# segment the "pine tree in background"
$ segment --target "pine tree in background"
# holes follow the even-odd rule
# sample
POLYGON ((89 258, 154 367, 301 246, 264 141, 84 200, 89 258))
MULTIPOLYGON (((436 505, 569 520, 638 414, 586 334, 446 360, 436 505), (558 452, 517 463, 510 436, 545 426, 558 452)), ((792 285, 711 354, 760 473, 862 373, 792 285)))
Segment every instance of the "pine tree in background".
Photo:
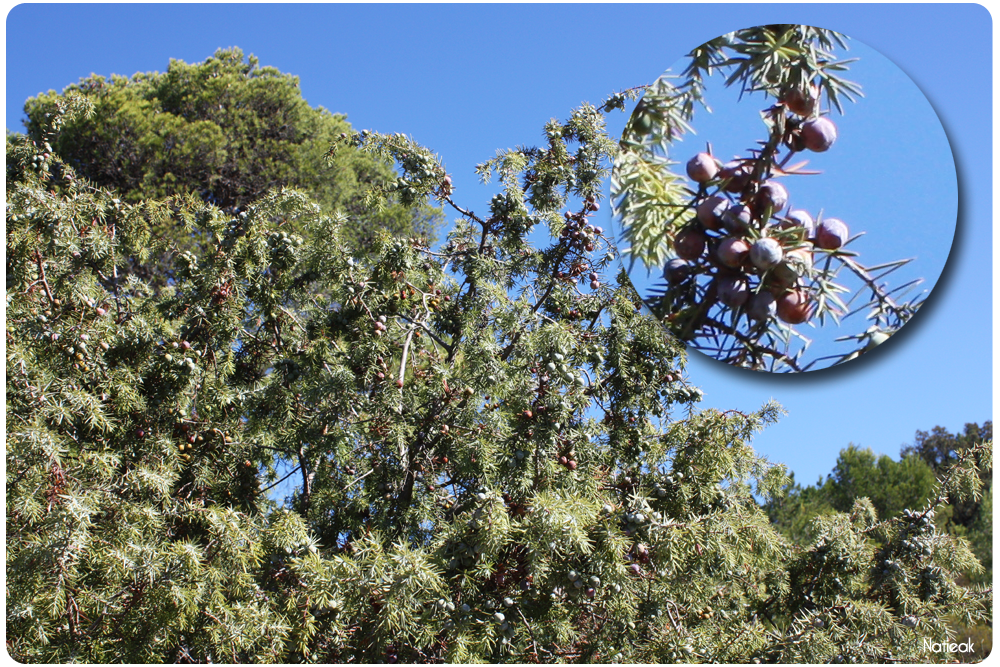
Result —
MULTIPOLYGON (((303 99, 298 78, 271 67, 260 67, 255 56, 245 57, 240 48, 221 49, 202 63, 190 64, 172 59, 166 72, 137 73, 131 77, 94 75, 67 87, 61 94, 51 91, 28 100, 25 105, 27 136, 39 143, 53 111, 70 96, 83 97, 93 104, 95 113, 67 120, 50 146, 77 174, 94 185, 115 190, 123 201, 132 202, 190 193, 234 215, 272 190, 289 186, 307 192, 328 215, 340 209, 354 221, 342 234, 355 253, 364 253, 379 232, 432 238, 441 222, 440 209, 425 205, 402 205, 395 201, 375 212, 362 206, 361 197, 370 186, 396 177, 387 166, 355 152, 343 151, 330 163, 324 158, 328 148, 340 134, 352 130, 344 115, 311 106, 303 99)), ((180 228, 167 227, 153 231, 167 236, 182 250, 200 253, 199 239, 180 228)), ((163 282, 173 268, 168 257, 156 257, 153 266, 133 267, 146 280, 163 282)))
POLYGON ((637 94, 630 90, 546 124, 544 146, 505 151, 478 168, 501 183, 487 215, 477 216, 454 201, 450 177, 434 154, 402 135, 351 132, 337 142, 330 156, 353 150, 394 162, 399 178, 374 185, 363 202, 374 210, 385 199, 417 204, 435 197, 461 216, 441 249, 416 239, 379 235, 369 257, 355 257, 344 238, 350 216, 328 213, 305 193, 279 188, 233 215, 189 193, 132 202, 86 180, 45 145, 94 108, 87 96, 70 94, 57 101, 35 138, 14 137, 7 148, 7 649, 24 662, 393 662, 397 661, 510 662, 838 662, 939 659, 920 640, 946 641, 945 612, 974 622, 989 617, 990 592, 956 585, 955 575, 980 568, 965 542, 935 531, 931 516, 951 496, 977 493, 977 460, 989 462, 990 443, 977 444, 946 471, 934 503, 881 518, 867 501, 815 521, 813 542, 800 548, 779 535, 754 499, 779 492, 788 476, 751 449, 752 434, 779 417, 775 403, 751 414, 692 409, 701 395, 684 377, 684 348, 640 312, 641 301, 623 273, 614 274, 617 253, 591 218, 618 144, 605 131, 604 115, 637 94), (170 252, 176 277, 157 291, 120 267, 170 252), (266 494, 287 462, 301 482, 286 507, 277 507, 266 494), (200 238, 204 251, 197 255, 150 231, 174 225, 200 238), (534 246, 526 236, 548 229, 548 241, 534 246))
POLYGON ((919 457, 907 456, 896 462, 887 455, 876 457, 871 449, 862 449, 852 444, 842 450, 825 482, 821 479, 817 485, 804 488, 795 483, 789 484, 788 494, 772 499, 766 507, 773 524, 785 535, 800 543, 810 538, 813 520, 817 514, 837 512, 850 512, 857 498, 868 497, 879 516, 894 515, 909 507, 922 507, 937 494, 935 473, 919 457))

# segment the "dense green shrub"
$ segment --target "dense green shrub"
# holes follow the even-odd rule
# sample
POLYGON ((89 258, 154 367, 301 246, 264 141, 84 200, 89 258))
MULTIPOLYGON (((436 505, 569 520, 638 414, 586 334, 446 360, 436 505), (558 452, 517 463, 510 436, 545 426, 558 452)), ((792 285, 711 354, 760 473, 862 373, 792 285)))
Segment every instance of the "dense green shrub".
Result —
MULTIPOLYGON (((989 593, 956 585, 953 575, 978 567, 966 543, 936 531, 930 518, 943 499, 901 515, 878 517, 869 501, 816 520, 811 543, 798 547, 779 535, 755 500, 779 492, 788 477, 753 451, 751 437, 781 412, 773 403, 752 414, 692 410, 700 395, 684 375, 684 348, 646 316, 603 231, 589 221, 618 144, 605 132, 604 115, 628 97, 617 93, 600 108, 584 104, 565 121, 546 124, 544 146, 507 151, 479 167, 502 184, 486 216, 474 215, 451 198, 450 179, 431 152, 401 135, 349 132, 334 148, 392 159, 401 171, 397 180, 376 185, 363 201, 375 208, 382 197, 418 204, 434 196, 462 216, 438 250, 414 238, 379 235, 367 256, 356 257, 343 237, 350 215, 331 213, 300 191, 272 190, 234 215, 190 194, 130 202, 85 180, 57 155, 24 136, 8 141, 6 233, 7 649, 24 662, 718 661, 735 662, 914 661, 934 657, 919 640, 946 640, 945 612, 973 622, 989 616, 989 593), (176 274, 158 290, 119 267, 168 253, 176 274), (202 253, 183 252, 150 230, 180 225, 202 240, 202 253), (283 508, 266 495, 286 464, 301 483, 283 508), (535 228, 552 234, 537 248, 525 239, 535 228)), ((973 456, 962 456, 946 477, 942 493, 974 492, 979 482, 973 456)), ((52 133, 87 111, 87 98, 68 96, 54 107, 52 133)))

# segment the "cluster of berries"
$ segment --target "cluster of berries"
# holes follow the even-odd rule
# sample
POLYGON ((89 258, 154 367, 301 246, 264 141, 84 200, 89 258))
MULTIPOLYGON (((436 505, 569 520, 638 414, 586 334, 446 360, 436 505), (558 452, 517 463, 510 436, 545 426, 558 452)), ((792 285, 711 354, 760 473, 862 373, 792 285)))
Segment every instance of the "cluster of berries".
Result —
MULTIPOLYGON (((723 164, 709 153, 701 152, 687 163, 687 175, 701 186, 694 204, 696 217, 673 237, 673 248, 676 254, 664 267, 664 277, 671 286, 683 285, 699 274, 711 277, 707 297, 733 309, 741 309, 752 321, 765 321, 775 316, 787 324, 800 324, 811 318, 815 310, 808 286, 816 251, 836 251, 848 241, 848 225, 836 218, 815 219, 805 210, 786 210, 790 195, 781 183, 760 173, 759 158, 745 158, 723 164)), ((820 152, 828 150, 837 138, 836 126, 826 117, 817 117, 802 121, 788 117, 782 141, 793 151, 805 149, 820 152)), ((784 97, 783 105, 794 114, 807 115, 814 113, 819 91, 813 86, 806 92, 796 91, 784 97)))
POLYGON ((594 241, 603 234, 603 228, 589 224, 587 219, 591 212, 599 211, 600 205, 593 197, 587 197, 583 212, 576 213, 567 210, 564 214, 566 224, 561 233, 561 238, 569 238, 571 247, 577 250, 590 252, 594 250, 594 241))

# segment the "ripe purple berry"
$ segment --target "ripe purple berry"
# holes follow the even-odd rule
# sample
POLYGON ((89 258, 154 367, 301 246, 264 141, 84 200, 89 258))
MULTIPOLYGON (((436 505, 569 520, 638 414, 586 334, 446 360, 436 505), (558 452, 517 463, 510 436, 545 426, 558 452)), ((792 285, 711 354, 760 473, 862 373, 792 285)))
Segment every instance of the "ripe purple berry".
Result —
POLYGON ((775 238, 765 237, 757 241, 751 246, 749 255, 752 263, 760 270, 765 271, 772 268, 782 261, 783 257, 783 250, 779 242, 775 238))
POLYGON ((788 201, 788 193, 784 186, 775 181, 771 180, 762 184, 757 195, 757 202, 760 209, 763 210, 769 208, 774 212, 778 212, 785 207, 788 201))
POLYGON ((729 201, 725 198, 717 195, 713 195, 700 203, 696 210, 698 220, 706 229, 717 231, 721 229, 723 224, 723 216, 729 205, 729 201))
POLYGON ((688 227, 680 232, 675 238, 674 244, 675 250, 680 258, 688 260, 694 260, 701 256, 704 251, 707 239, 703 233, 695 228, 688 227))
POLYGON ((811 317, 813 310, 812 305, 806 292, 799 290, 794 290, 785 293, 777 300, 777 316, 783 321, 789 324, 801 324, 811 317))
POLYGON ((720 244, 717 251, 717 255, 720 262, 726 266, 732 268, 738 268, 747 256, 750 250, 750 246, 742 239, 737 237, 726 237, 720 244))
POLYGON ((692 268, 691 264, 686 260, 679 258, 673 258, 666 263, 664 270, 664 278, 671 284, 680 284, 689 278, 691 274, 692 268))
POLYGON ((806 148, 815 152, 823 152, 829 149, 833 144, 837 138, 837 130, 835 124, 827 118, 823 117, 807 121, 801 126, 801 137, 806 148))
POLYGON ((687 164, 687 172, 690 178, 699 183, 704 183, 713 179, 719 173, 719 166, 715 159, 707 153, 702 152, 693 157, 687 164))
POLYGON ((776 300, 773 294, 767 291, 762 291, 750 296, 746 311, 748 316, 753 320, 762 321, 768 319, 776 314, 776 300))
POLYGON ((815 241, 817 246, 824 249, 833 250, 837 249, 844 245, 848 238, 848 226, 839 219, 829 218, 823 220, 818 226, 816 230, 815 241))
POLYGON ((784 221, 779 226, 785 229, 799 227, 804 228, 806 238, 811 238, 815 230, 815 222, 809 213, 803 210, 793 210, 786 215, 784 221))
POLYGON ((736 308, 745 304, 749 297, 750 293, 746 282, 741 279, 734 277, 724 277, 719 279, 717 284, 719 298, 722 303, 732 308, 736 308))
POLYGON ((718 175, 721 180, 726 181, 725 190, 729 192, 736 193, 740 192, 745 188, 749 181, 751 176, 751 171, 749 167, 738 161, 732 161, 724 165, 718 175))
POLYGON ((818 87, 814 84, 810 84, 807 90, 795 89, 791 89, 783 96, 782 101, 788 110, 797 115, 805 117, 809 116, 814 110, 819 99, 820 92, 818 87))
POLYGON ((745 234, 749 228, 752 220, 752 213, 749 207, 741 204, 729 207, 723 215, 723 224, 728 231, 733 234, 745 234))

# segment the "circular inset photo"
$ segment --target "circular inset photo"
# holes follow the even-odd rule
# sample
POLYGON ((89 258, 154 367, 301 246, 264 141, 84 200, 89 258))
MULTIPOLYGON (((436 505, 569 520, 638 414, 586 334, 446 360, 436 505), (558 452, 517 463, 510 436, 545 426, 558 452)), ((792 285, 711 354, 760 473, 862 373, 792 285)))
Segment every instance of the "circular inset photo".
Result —
POLYGON ((810 26, 782 24, 753 27, 727 34, 700 45, 648 87, 629 119, 612 176, 613 220, 624 264, 641 299, 671 333, 710 358, 738 367, 767 372, 811 372, 855 360, 884 344, 915 316, 944 269, 955 234, 959 199, 955 163, 946 134, 931 105, 909 77, 879 53, 836 32, 810 26))

